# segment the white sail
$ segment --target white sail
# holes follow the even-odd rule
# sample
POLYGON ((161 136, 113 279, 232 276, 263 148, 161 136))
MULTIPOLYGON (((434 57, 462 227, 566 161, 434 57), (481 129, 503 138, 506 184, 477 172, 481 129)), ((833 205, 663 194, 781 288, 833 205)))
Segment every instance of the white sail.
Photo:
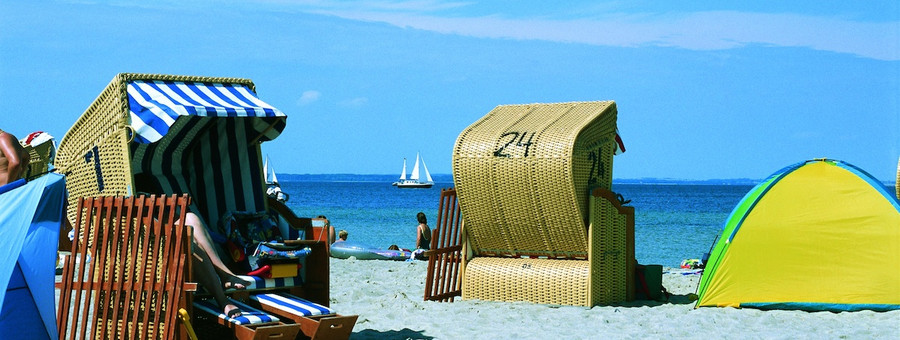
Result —
POLYGON ((275 173, 274 168, 272 168, 271 177, 272 183, 277 185, 278 183, 278 181, 275 173))
POLYGON ((268 167, 269 159, 267 155, 266 158, 264 165, 264 182, 267 184, 271 183, 269 177, 269 165, 268 167))
POLYGON ((399 179, 402 181, 406 180, 406 158, 404 158, 403 162, 403 166, 401 174, 399 179))
POLYGON ((399 181, 392 183, 392 185, 400 188, 429 188, 433 186, 433 180, 422 157, 417 153, 415 164, 409 178, 406 177, 406 170, 407 162, 405 157, 404 159, 403 170, 401 175, 399 181), (420 181, 419 163, 421 158, 424 174, 428 181, 420 181))
POLYGON ((425 163, 424 158, 422 158, 422 163, 424 170, 426 178, 426 182, 433 183, 433 180, 427 168, 427 166, 425 163))
POLYGON ((419 180, 419 160, 420 158, 418 152, 417 154, 416 161, 412 172, 410 178, 410 180, 417 181, 419 180))

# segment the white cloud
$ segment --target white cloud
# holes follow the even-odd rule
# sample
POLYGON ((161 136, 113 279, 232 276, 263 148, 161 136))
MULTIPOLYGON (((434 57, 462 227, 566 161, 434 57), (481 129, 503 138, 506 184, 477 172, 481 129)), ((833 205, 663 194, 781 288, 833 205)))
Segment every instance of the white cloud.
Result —
POLYGON ((368 103, 368 99, 364 97, 356 97, 358 98, 354 98, 346 100, 340 102, 339 105, 345 107, 349 107, 356 108, 361 107, 368 103))
POLYGON ((312 90, 307 90, 309 91, 304 91, 301 96, 297 101, 297 104, 302 106, 303 105, 307 105, 318 100, 322 94, 318 91, 312 90))
MULTIPOLYGON (((537 40, 623 47, 662 46, 698 50, 722 50, 751 45, 798 47, 848 54, 879 60, 900 60, 900 21, 873 22, 856 21, 837 15, 832 16, 730 11, 707 11, 672 13, 615 13, 617 6, 600 5, 585 10, 582 18, 564 19, 547 19, 559 14, 551 10, 539 18, 492 15, 460 14, 475 6, 466 1, 416 0, 367 0, 345 1, 310 0, 260 0, 251 2, 239 1, 226 2, 233 6, 289 12, 302 12, 329 15, 352 20, 387 23, 395 26, 443 33, 486 38, 537 40), (443 17, 439 13, 453 13, 443 17)), ((193 2, 167 0, 147 5, 145 1, 121 0, 116 4, 128 6, 185 6, 193 2)), ((204 1, 194 6, 213 6, 204 1)), ((577 9, 562 15, 571 16, 577 9)))
POLYGON ((803 47, 817 50, 845 53, 878 60, 900 60, 900 22, 858 22, 835 17, 821 17, 793 14, 775 14, 728 11, 713 11, 677 14, 609 16, 597 19, 550 20, 546 19, 512 19, 495 16, 469 17, 441 17, 410 12, 316 10, 312 12, 355 20, 386 23, 400 27, 476 37, 555 41, 607 46, 637 47, 642 46, 664 46, 698 50, 717 50, 735 48, 752 44, 789 47, 803 47))

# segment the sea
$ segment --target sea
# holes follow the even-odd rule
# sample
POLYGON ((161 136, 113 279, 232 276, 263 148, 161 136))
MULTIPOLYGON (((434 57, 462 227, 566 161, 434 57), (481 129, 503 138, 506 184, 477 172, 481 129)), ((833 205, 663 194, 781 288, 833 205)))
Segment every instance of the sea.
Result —
MULTIPOLYGON (((435 185, 427 189, 399 189, 391 185, 396 176, 385 175, 303 175, 278 174, 282 190, 290 195, 287 205, 300 217, 326 216, 337 230, 347 230, 350 239, 381 248, 397 245, 402 248, 414 248, 417 212, 425 212, 431 227, 435 226, 441 189, 454 187, 450 175, 434 175, 435 185)), ((669 181, 613 181, 612 190, 622 195, 635 209, 635 256, 640 264, 658 264, 669 267, 678 267, 684 259, 699 259, 709 251, 721 233, 724 222, 735 206, 757 182, 752 180, 724 181, 708 181, 700 183, 669 181)))

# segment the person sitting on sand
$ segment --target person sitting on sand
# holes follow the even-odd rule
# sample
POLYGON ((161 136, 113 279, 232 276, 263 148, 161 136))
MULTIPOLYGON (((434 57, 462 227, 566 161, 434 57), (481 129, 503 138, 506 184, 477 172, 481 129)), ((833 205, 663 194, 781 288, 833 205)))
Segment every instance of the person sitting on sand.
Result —
POLYGON ((411 252, 411 250, 410 249, 402 248, 395 244, 392 244, 392 245, 388 247, 388 250, 402 251, 407 252, 411 252))
POLYGON ((0 129, 0 186, 4 185, 19 179, 26 175, 26 173, 30 159, 30 155, 25 150, 19 142, 17 138, 13 135, 0 129))
POLYGON ((340 230, 338 233, 338 240, 335 241, 335 243, 342 242, 346 241, 348 236, 348 232, 345 230, 340 230))
POLYGON ((422 212, 417 213, 417 220, 419 224, 417 225, 416 238, 416 249, 430 250, 431 236, 432 233, 430 228, 427 224, 427 216, 422 212))
POLYGON ((417 225, 416 234, 416 249, 412 252, 410 259, 426 260, 427 258, 425 252, 430 249, 431 237, 432 232, 430 228, 427 224, 427 217, 423 212, 419 212, 416 217, 419 224, 417 225))

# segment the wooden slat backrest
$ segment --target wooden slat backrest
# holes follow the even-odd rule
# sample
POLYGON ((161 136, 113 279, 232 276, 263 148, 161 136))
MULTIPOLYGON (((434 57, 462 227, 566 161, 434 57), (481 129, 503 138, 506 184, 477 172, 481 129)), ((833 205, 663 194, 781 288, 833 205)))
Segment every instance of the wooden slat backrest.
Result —
POLYGON ((427 252, 429 258, 424 299, 433 301, 452 302, 455 296, 461 296, 459 273, 462 259, 461 219, 459 207, 455 189, 442 189, 437 224, 432 232, 431 245, 431 250, 427 252))
POLYGON ((190 271, 190 248, 192 233, 183 223, 190 200, 186 195, 169 197, 161 196, 79 198, 74 230, 76 237, 72 247, 72 254, 64 265, 62 279, 59 285, 61 291, 57 318, 60 339, 82 339, 105 338, 128 339, 170 339, 174 338, 177 309, 186 304, 182 300, 186 290, 194 289, 194 284, 185 282, 190 271))

